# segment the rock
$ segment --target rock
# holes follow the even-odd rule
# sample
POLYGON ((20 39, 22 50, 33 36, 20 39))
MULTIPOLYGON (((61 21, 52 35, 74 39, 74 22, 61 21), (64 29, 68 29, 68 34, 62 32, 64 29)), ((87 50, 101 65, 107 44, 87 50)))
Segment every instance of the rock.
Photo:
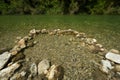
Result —
POLYGON ((36 30, 34 29, 32 29, 32 31, 31 29, 29 33, 32 34, 36 34, 36 30))
POLYGON ((73 32, 75 36, 80 33, 77 31, 73 31, 73 32))
POLYGON ((35 41, 33 43, 34 45, 38 43, 39 42, 35 41))
POLYGON ((102 60, 101 62, 102 64, 102 68, 101 69, 103 72, 108 74, 110 72, 108 71, 114 68, 111 64, 109 60, 102 60))
POLYGON ((95 44, 96 47, 102 48, 104 47, 100 44, 95 44))
POLYGON ((34 63, 32 63, 30 69, 31 74, 33 77, 37 75, 37 65, 34 63))
POLYGON ((20 64, 16 62, 17 63, 15 63, 8 67, 1 70, 0 73, 0 78, 8 78, 12 76, 10 75, 13 75, 15 70, 19 68, 20 66, 20 64))
POLYGON ((115 49, 111 49, 110 52, 114 53, 119 54, 119 51, 115 49))
POLYGON ((70 35, 74 35, 74 36, 78 34, 78 32, 71 29, 67 29, 69 30, 64 30, 64 33, 70 35))
POLYGON ((93 47, 89 48, 95 53, 102 52, 106 50, 101 46, 103 45, 97 44, 93 45, 88 45, 93 47))
POLYGON ((4 52, 4 53, 0 55, 0 69, 1 69, 5 66, 9 59, 10 59, 11 55, 9 52, 4 52))
POLYGON ((49 70, 46 76, 48 79, 49 80, 62 80, 63 76, 63 73, 62 75, 60 74, 64 72, 62 72, 63 70, 62 71, 63 68, 61 66, 57 65, 52 65, 49 70))
POLYGON ((96 39, 92 39, 92 43, 97 43, 97 40, 96 39))
POLYGON ((11 66, 13 63, 14 62, 9 62, 11 63, 8 63, 7 67, 11 66))
POLYGON ((75 38, 70 38, 69 40, 70 42, 75 41, 75 38))
POLYGON ((42 60, 38 65, 38 73, 39 75, 44 74, 45 71, 49 69, 50 65, 50 62, 46 59, 42 60))
POLYGON ((88 44, 90 45, 87 45, 90 50, 92 50, 93 53, 104 52, 105 50, 101 44, 96 44, 96 42, 93 38, 93 42, 89 41, 91 42, 88 41, 88 43, 86 42, 88 44))
POLYGON ((20 72, 22 73, 17 73, 13 75, 10 79, 11 80, 17 80, 21 79, 22 80, 26 80, 22 78, 24 78, 26 74, 26 72, 25 71, 20 72))
POLYGON ((10 53, 11 55, 15 55, 19 52, 16 50, 11 50, 10 53))
POLYGON ((100 48, 100 52, 104 52, 106 50, 104 48, 100 48))
POLYGON ((25 39, 20 39, 18 42, 18 46, 23 49, 24 48, 26 47, 25 39))
POLYGON ((41 32, 43 34, 45 34, 49 32, 45 29, 42 29, 41 32))
POLYGON ((15 55, 23 49, 19 46, 21 45, 15 45, 10 51, 11 54, 14 55, 15 55))
POLYGON ((56 32, 60 35, 74 35, 78 34, 78 32, 71 29, 67 29, 69 30, 60 30, 56 32))
POLYGON ((109 52, 105 55, 105 58, 110 60, 116 63, 120 64, 120 55, 115 53, 109 52))
POLYGON ((76 33, 76 38, 85 38, 86 37, 85 33, 78 33, 77 35, 76 33))
POLYGON ((56 29, 54 30, 49 32, 49 35, 56 35, 57 34, 57 30, 56 29))
POLYGON ((90 38, 86 38, 86 41, 85 42, 90 45, 94 44, 98 41, 96 39, 90 38))

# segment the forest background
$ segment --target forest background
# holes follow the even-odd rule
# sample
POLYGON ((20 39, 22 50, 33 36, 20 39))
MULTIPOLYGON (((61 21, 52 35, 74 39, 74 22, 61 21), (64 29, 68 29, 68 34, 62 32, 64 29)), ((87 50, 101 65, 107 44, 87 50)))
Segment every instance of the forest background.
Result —
POLYGON ((76 15, 83 14, 93 14, 97 15, 108 14, 117 15, 115 14, 119 15, 120 13, 120 0, 0 0, 0 14, 3 15, 11 15, 18 14, 23 15, 21 14, 30 15, 40 15, 38 14, 44 15, 42 14, 49 15, 65 15, 78 14, 76 15))

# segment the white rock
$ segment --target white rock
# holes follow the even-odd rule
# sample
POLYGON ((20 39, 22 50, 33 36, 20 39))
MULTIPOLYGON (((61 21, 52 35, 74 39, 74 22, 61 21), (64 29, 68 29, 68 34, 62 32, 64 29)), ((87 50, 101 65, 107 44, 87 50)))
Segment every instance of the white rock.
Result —
POLYGON ((45 71, 49 69, 50 65, 50 62, 46 59, 42 60, 38 65, 38 73, 39 75, 44 74, 45 71))
POLYGON ((96 47, 103 48, 103 45, 99 44, 95 44, 96 47))
POLYGON ((32 63, 30 69, 31 74, 33 77, 37 75, 37 65, 34 63, 32 63))
POLYGON ((23 70, 20 74, 21 76, 25 76, 26 74, 25 70, 24 72, 23 70))
POLYGON ((43 34, 49 32, 45 29, 42 29, 41 32, 43 34))
POLYGON ((15 73, 13 72, 20 67, 20 63, 19 65, 17 62, 15 63, 10 66, 6 68, 1 70, 0 73, 0 78, 8 78, 15 73))
POLYGON ((5 66, 9 59, 10 59, 11 55, 9 52, 4 52, 4 53, 0 55, 0 69, 1 69, 5 66))
POLYGON ((109 60, 103 60, 101 61, 102 65, 102 71, 106 73, 109 73, 109 69, 110 70, 114 68, 111 64, 109 60))
POLYGON ((105 55, 105 58, 110 60, 116 63, 120 64, 120 55, 115 53, 109 52, 105 55))
POLYGON ((31 29, 33 30, 30 30, 30 34, 36 34, 36 30, 35 29, 31 29))
POLYGON ((76 36, 76 38, 85 38, 86 37, 85 33, 77 33, 76 36))
POLYGON ((62 80, 59 78, 63 75, 61 75, 62 71, 62 67, 58 65, 52 65, 49 70, 46 76, 48 79, 49 80, 60 80, 58 79, 62 80))
POLYGON ((97 40, 92 38, 86 38, 86 43, 89 44, 93 44, 97 42, 97 40))

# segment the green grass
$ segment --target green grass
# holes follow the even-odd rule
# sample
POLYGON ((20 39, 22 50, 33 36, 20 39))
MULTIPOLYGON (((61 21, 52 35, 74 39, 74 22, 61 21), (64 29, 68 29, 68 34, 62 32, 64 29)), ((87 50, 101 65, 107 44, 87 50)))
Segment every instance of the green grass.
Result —
POLYGON ((91 35, 96 38, 102 44, 109 49, 111 48, 115 48, 120 49, 120 42, 119 44, 120 38, 120 16, 118 15, 95 15, 89 16, 89 15, 71 16, 44 16, 40 15, 28 16, 24 15, 22 16, 18 16, 14 15, 16 16, 0 16, 0 48, 8 46, 11 46, 13 42, 14 41, 16 36, 25 36, 28 32, 29 30, 34 28, 39 29, 45 28, 50 29, 54 29, 58 28, 63 29, 68 29, 70 28, 81 32, 85 32, 86 34, 91 36, 91 35), (5 43, 10 43, 10 45, 8 44, 5 43))

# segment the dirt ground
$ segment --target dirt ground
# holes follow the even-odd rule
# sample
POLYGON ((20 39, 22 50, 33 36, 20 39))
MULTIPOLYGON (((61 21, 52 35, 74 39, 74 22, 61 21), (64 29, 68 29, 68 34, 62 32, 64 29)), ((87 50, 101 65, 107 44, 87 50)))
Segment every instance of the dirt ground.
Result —
MULTIPOLYGON (((45 34, 39 35, 35 37, 37 38, 33 39, 38 42, 36 45, 27 49, 23 52, 26 57, 26 62, 23 63, 23 67, 22 70, 27 69, 25 70, 29 70, 31 64, 34 62, 38 64, 41 60, 46 59, 50 60, 51 64, 51 65, 56 64, 61 65, 64 69, 64 76, 62 80, 108 80, 108 76, 102 72, 100 70, 98 65, 96 64, 99 64, 103 57, 100 55, 92 52, 87 48, 80 45, 79 40, 80 39, 76 39, 72 36, 68 35, 59 36, 55 35, 50 35, 52 36, 45 34), (73 41, 70 40, 73 39, 73 41)), ((37 77, 32 80, 40 80, 40 78, 38 75, 37 77)))

